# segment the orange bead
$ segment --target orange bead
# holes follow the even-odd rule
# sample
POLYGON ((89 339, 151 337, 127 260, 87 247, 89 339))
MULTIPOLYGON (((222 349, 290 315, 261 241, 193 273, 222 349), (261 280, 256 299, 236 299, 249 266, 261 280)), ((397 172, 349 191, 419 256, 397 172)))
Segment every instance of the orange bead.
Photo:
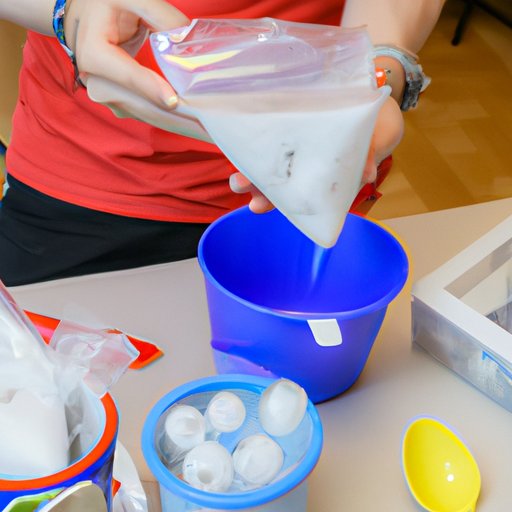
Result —
POLYGON ((376 74, 376 79, 378 88, 379 87, 386 85, 387 81, 387 74, 385 69, 381 68, 376 68, 375 72, 376 74))

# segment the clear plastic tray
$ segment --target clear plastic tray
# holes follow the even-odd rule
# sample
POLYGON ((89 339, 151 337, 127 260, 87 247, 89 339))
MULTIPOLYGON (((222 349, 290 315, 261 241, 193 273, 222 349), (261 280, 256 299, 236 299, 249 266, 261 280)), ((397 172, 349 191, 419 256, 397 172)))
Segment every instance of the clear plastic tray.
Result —
POLYGON ((512 412, 512 215, 435 271, 419 280, 412 288, 412 340, 418 345, 508 410, 512 412))

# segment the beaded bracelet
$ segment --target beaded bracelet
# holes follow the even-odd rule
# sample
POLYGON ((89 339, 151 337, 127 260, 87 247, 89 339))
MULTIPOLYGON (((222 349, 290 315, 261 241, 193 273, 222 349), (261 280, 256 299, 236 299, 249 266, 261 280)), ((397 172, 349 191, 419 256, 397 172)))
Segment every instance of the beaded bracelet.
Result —
POLYGON ((74 52, 67 46, 65 38, 64 29, 64 18, 65 14, 66 0, 56 0, 53 12, 53 21, 52 19, 53 29, 57 39, 66 53, 72 61, 74 65, 76 65, 74 52))

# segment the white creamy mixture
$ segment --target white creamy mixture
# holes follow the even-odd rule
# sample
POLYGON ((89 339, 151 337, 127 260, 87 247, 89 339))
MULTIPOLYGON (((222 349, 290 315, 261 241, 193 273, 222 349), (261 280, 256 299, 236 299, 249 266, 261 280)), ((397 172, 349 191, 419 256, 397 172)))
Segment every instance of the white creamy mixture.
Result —
POLYGON ((197 116, 215 142, 235 166, 302 232, 320 246, 332 247, 336 242, 351 204, 360 189, 362 174, 378 110, 389 93, 389 88, 385 87, 365 93, 348 91, 302 95, 291 93, 211 95, 187 96, 185 110, 197 116))

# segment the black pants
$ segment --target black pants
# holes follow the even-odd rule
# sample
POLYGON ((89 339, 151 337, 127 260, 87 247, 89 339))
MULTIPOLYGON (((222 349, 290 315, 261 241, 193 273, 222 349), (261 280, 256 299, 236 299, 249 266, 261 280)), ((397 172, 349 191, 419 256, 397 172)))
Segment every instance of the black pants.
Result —
POLYGON ((49 197, 27 186, 14 178, 9 176, 9 189, 0 204, 0 278, 6 286, 13 286, 60 278, 136 267, 196 257, 198 241, 208 224, 178 223, 137 219, 109 214, 81 207, 49 197))

